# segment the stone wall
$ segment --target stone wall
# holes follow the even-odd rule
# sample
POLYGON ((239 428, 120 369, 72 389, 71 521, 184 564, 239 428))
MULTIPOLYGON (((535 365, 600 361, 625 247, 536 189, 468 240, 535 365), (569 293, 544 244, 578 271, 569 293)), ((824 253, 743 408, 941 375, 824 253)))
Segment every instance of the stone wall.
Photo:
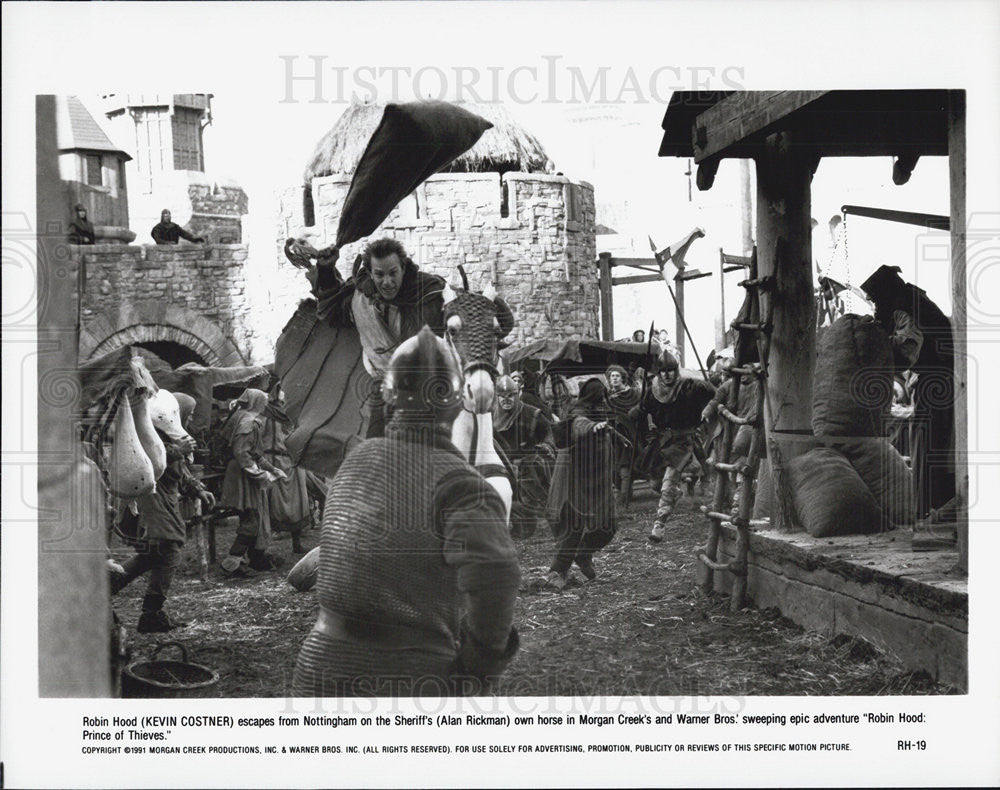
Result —
POLYGON ((191 348, 208 364, 237 365, 272 361, 255 358, 255 345, 260 345, 264 357, 270 349, 258 339, 246 290, 245 263, 248 249, 242 245, 181 245, 176 246, 100 245, 68 248, 82 260, 84 282, 82 292, 80 357, 85 360, 130 343, 171 341, 191 348))
MULTIPOLYGON (((372 237, 391 236, 401 241, 421 268, 458 282, 457 264, 463 264, 473 288, 479 291, 489 281, 509 303, 518 322, 509 340, 518 344, 544 338, 599 337, 599 295, 596 264, 594 194, 591 185, 562 177, 510 172, 502 176, 496 173, 442 174, 432 176, 394 210, 372 237)), ((316 225, 310 229, 314 246, 332 245, 351 177, 332 176, 313 180, 312 188, 316 225)), ((302 187, 286 189, 279 195, 280 211, 277 233, 279 261, 285 260, 281 250, 285 238, 304 230, 302 187)), ((281 263, 274 291, 277 303, 306 295, 301 271, 281 263)), ((340 271, 348 277, 355 257, 363 247, 362 241, 342 249, 340 271)))
POLYGON ((188 197, 191 207, 191 217, 187 226, 189 231, 213 243, 236 244, 242 243, 242 217, 248 213, 248 198, 246 193, 239 185, 229 182, 210 183, 206 180, 192 178, 188 186, 188 197))

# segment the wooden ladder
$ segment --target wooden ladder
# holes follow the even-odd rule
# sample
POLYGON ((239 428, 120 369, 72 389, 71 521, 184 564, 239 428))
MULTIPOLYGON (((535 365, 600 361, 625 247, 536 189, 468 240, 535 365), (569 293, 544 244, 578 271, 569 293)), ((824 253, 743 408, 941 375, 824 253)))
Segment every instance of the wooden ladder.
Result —
MULTIPOLYGON (((697 551, 698 560, 708 568, 702 585, 705 593, 714 590, 714 571, 729 571, 734 576, 730 605, 731 611, 738 611, 746 605, 749 534, 755 496, 754 485, 765 444, 763 420, 767 383, 766 375, 771 326, 771 314, 761 320, 759 292, 773 286, 773 277, 757 277, 756 248, 753 255, 745 260, 751 276, 739 284, 750 294, 750 321, 744 323, 734 320, 731 326, 737 333, 754 333, 760 362, 734 366, 727 373, 732 383, 727 404, 720 406, 718 412, 724 424, 720 456, 715 462, 716 482, 712 505, 701 508, 709 523, 706 545, 697 551), (742 376, 749 374, 759 379, 755 416, 752 420, 738 416, 739 390, 742 376), (718 562, 718 547, 723 523, 731 523, 737 530, 736 556, 728 562, 718 562), (751 425, 752 437, 747 459, 742 464, 732 464, 730 460, 735 433, 743 425, 751 425), (739 508, 736 516, 722 512, 730 507, 729 476, 733 472, 741 474, 739 508)), ((731 261, 737 256, 727 256, 731 261)))

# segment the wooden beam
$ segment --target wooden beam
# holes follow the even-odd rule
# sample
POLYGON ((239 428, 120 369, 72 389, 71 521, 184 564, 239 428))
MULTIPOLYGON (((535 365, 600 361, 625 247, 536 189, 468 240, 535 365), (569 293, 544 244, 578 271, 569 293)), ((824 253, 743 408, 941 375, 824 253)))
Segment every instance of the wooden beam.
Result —
MULTIPOLYGON (((719 327, 716 334, 716 348, 722 349, 726 344, 725 342, 726 330, 725 281, 725 276, 727 269, 725 262, 727 256, 720 247, 720 277, 719 281, 720 293, 720 320, 719 327)), ((741 267, 729 267, 732 268, 743 268, 741 267)))
POLYGON ((712 276, 712 272, 703 272, 697 269, 687 270, 686 269, 679 272, 674 278, 676 280, 680 280, 689 281, 712 276))
POLYGON ((601 316, 601 326, 602 340, 609 341, 614 339, 612 291, 613 282, 611 276, 611 254, 605 252, 599 254, 599 281, 601 316))
POLYGON ((659 266, 654 258, 625 258, 611 257, 609 252, 610 264, 612 267, 623 266, 648 270, 653 271, 658 273, 660 270, 659 266))
POLYGON ((733 255, 725 253, 720 250, 721 258, 723 264, 728 266, 731 265, 735 265, 739 267, 750 267, 752 258, 749 256, 745 256, 733 255))
POLYGON ((920 157, 919 154, 908 153, 897 158, 893 165, 892 172, 893 183, 897 185, 903 185, 908 182, 917 163, 920 157))
POLYGON ((767 361, 767 397, 765 401, 765 423, 768 452, 776 494, 776 527, 784 532, 796 529, 785 472, 788 462, 803 451, 802 444, 782 437, 811 432, 812 383, 815 364, 815 325, 811 255, 811 159, 809 147, 800 145, 790 132, 782 132, 769 136, 757 161, 757 201, 758 277, 774 276, 774 287, 760 291, 761 322, 769 317, 773 328, 770 336, 767 361))
POLYGON ((753 91, 732 94, 708 109, 697 117, 692 130, 695 163, 700 163, 712 157, 725 155, 728 149, 752 136, 764 133, 792 114, 827 94, 827 91, 753 91))
POLYGON ((933 229, 948 230, 950 226, 949 216, 916 212, 912 212, 853 205, 843 205, 840 213, 913 225, 933 229))
POLYGON ((658 272, 657 274, 641 275, 619 277, 611 278, 612 285, 633 284, 649 282, 657 282, 662 281, 662 277, 658 272))
POLYGON ((965 133, 966 115, 964 90, 949 91, 948 121, 951 249, 952 331, 956 347, 954 356, 955 398, 955 475, 958 500, 957 526, 959 557, 959 567, 968 574, 968 513, 969 491, 968 453, 967 310, 966 275, 966 141, 965 133))
POLYGON ((696 181, 699 191, 708 191, 713 186, 721 160, 719 157, 704 161, 698 164, 696 175, 696 181))

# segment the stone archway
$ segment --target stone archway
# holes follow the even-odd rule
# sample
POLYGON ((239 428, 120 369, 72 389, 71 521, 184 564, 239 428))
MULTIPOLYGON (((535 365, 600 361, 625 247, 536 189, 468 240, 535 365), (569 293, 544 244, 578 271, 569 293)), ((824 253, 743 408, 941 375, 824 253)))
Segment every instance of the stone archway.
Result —
POLYGON ((190 349, 212 366, 238 366, 248 364, 247 358, 217 324, 184 307, 156 301, 126 303, 110 314, 98 316, 87 322, 81 330, 79 355, 82 360, 98 357, 127 345, 160 342, 177 343, 190 349))

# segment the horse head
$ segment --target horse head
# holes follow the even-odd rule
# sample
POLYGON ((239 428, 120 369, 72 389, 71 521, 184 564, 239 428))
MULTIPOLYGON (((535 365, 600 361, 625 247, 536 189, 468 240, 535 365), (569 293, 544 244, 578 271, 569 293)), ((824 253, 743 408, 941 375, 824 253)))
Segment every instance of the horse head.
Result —
POLYGON ((498 362, 501 342, 513 329, 514 319, 511 310, 490 285, 482 294, 470 291, 464 270, 459 266, 464 288, 458 292, 447 285, 444 292, 445 339, 459 360, 464 378, 466 408, 477 414, 484 414, 492 409, 495 394, 494 383, 499 374, 498 362))

